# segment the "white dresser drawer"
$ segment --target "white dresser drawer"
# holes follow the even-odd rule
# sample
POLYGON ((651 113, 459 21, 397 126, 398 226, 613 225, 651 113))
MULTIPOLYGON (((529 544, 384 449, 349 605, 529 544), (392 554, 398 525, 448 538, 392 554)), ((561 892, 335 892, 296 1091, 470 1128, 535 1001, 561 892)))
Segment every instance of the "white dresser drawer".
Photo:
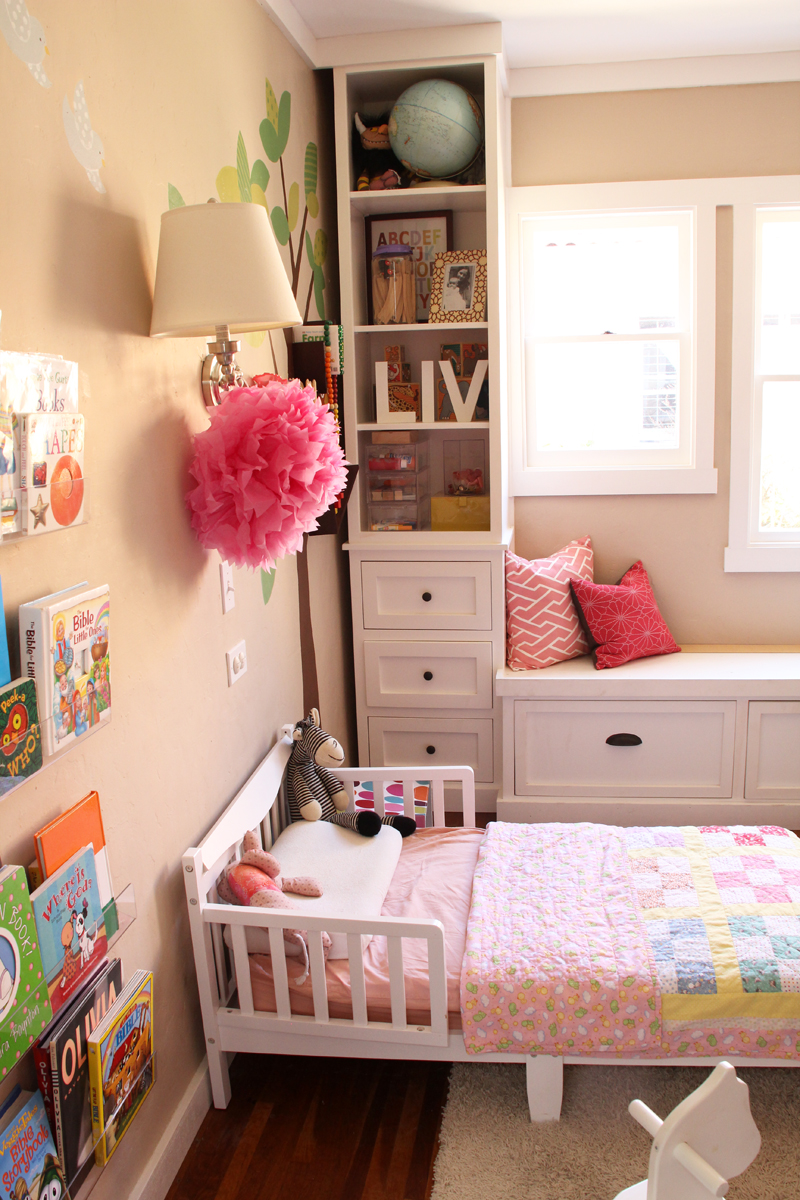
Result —
POLYGON ((366 628, 475 630, 492 628, 491 598, 491 564, 487 561, 463 562, 385 561, 365 561, 361 563, 362 581, 363 623, 366 628))
POLYGON ((370 764, 374 766, 422 766, 426 763, 436 766, 469 766, 473 768, 477 782, 491 783, 493 779, 493 723, 491 719, 470 719, 422 721, 409 718, 389 718, 369 717, 370 764))
POLYGON ((745 798, 752 800, 800 800, 800 702, 762 702, 750 701, 748 709, 748 726, 745 789, 745 798))
POLYGON ((364 645, 366 693, 368 707, 460 708, 487 709, 492 708, 492 644, 488 642, 470 642, 366 641, 364 645))
POLYGON ((623 797, 659 797, 728 798, 732 793, 736 701, 626 701, 517 701, 515 705, 515 794, 524 795, 623 797))

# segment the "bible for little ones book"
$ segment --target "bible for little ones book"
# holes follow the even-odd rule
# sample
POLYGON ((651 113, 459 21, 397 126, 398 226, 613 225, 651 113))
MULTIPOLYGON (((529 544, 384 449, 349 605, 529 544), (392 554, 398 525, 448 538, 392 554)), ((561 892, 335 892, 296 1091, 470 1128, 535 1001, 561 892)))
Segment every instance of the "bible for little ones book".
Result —
POLYGON ((51 1019, 52 1013, 39 945, 39 940, 24 868, 10 865, 0 870, 0 1078, 4 1076, 31 1047, 51 1019))
POLYGON ((35 679, 45 755, 50 756, 111 716, 110 671, 110 598, 107 584, 92 589, 80 585, 20 606, 20 651, 23 676, 35 679))

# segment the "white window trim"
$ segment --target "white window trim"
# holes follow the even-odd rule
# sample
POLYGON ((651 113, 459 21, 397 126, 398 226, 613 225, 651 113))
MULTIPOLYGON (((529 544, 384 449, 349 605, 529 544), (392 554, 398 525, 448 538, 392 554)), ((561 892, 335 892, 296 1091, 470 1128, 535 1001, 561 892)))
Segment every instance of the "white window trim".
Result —
POLYGON ((552 185, 509 189, 507 203, 509 290, 508 320, 509 350, 509 426, 511 433, 510 473, 511 495, 587 495, 610 494, 708 493, 717 492, 717 472, 714 466, 716 236, 716 204, 732 203, 721 185, 742 182, 737 180, 680 180, 603 184, 552 185), (527 464, 524 398, 525 354, 522 320, 521 220, 525 214, 670 209, 693 208, 696 214, 694 255, 695 285, 693 300, 694 380, 694 418, 689 465, 637 467, 589 467, 578 469, 537 470, 527 464))
POLYGON ((760 494, 760 413, 761 391, 755 379, 756 303, 756 208, 800 203, 800 175, 741 180, 734 203, 733 337, 731 415, 731 461, 728 546, 725 550, 724 565, 725 572, 800 572, 800 535, 795 539, 771 539, 757 531, 760 494))

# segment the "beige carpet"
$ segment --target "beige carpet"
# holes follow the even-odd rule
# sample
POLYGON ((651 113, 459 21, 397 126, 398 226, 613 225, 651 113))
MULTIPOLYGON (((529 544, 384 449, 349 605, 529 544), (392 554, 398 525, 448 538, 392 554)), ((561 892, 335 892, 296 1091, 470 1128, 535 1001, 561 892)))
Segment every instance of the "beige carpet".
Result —
MULTIPOLYGON (((561 1121, 544 1125, 529 1123, 523 1065, 454 1064, 442 1125, 431 1200, 612 1200, 618 1191, 646 1177, 651 1139, 626 1112, 629 1101, 638 1096, 662 1117, 706 1078, 711 1068, 603 1067, 566 1067, 561 1121)), ((739 1072, 750 1088, 752 1112, 762 1135, 762 1149, 750 1169, 730 1183, 729 1200, 800 1200, 800 1069, 750 1069, 739 1072)))

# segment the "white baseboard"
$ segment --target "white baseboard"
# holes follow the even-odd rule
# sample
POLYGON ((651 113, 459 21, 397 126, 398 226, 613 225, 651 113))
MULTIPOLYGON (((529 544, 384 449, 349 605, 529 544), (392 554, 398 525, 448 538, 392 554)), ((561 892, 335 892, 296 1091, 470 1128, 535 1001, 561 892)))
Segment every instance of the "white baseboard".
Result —
POLYGON ((205 1058, 198 1067, 193 1077, 163 1134, 129 1194, 129 1200, 164 1200, 177 1173, 212 1102, 208 1064, 205 1058))

